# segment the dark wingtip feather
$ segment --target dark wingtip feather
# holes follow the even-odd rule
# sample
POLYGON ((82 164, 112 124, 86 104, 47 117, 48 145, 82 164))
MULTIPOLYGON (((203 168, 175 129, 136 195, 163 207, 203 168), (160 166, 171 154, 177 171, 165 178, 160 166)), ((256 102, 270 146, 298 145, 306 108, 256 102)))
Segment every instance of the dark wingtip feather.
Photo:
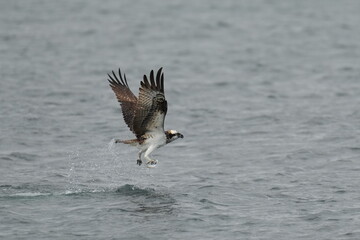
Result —
POLYGON ((110 74, 107 74, 109 78, 108 80, 111 85, 116 85, 116 82, 110 74))
POLYGON ((124 81, 123 80, 120 68, 119 67, 118 71, 120 79, 122 84, 125 85, 124 81))
POLYGON ((162 73, 161 76, 161 81, 160 79, 161 85, 161 90, 163 94, 164 92, 164 73, 162 73))
POLYGON ((114 78, 118 81, 116 82, 120 83, 119 80, 116 75, 114 71, 112 71, 114 78))
POLYGON ((127 87, 128 87, 128 85, 125 73, 124 74, 124 80, 127 87))
POLYGON ((154 76, 154 72, 155 71, 151 70, 150 75, 151 89, 156 90, 156 86, 154 76))
POLYGON ((163 67, 159 68, 159 69, 156 74, 156 79, 154 75, 154 70, 151 70, 149 75, 149 79, 145 74, 143 77, 143 81, 141 81, 141 87, 159 91, 163 93, 164 93, 164 75, 162 71, 163 67))
POLYGON ((112 75, 108 73, 109 74, 107 74, 109 78, 108 80, 110 84, 114 86, 115 85, 120 85, 128 87, 127 78, 126 80, 126 75, 122 76, 122 74, 120 68, 118 69, 119 79, 118 77, 114 71, 110 72, 112 73, 112 75))
POLYGON ((144 75, 143 80, 141 83, 141 86, 144 87, 149 88, 150 84, 149 85, 148 79, 146 75, 144 75))
POLYGON ((109 78, 113 81, 114 80, 111 76, 110 74, 107 74, 109 78))
POLYGON ((156 77, 157 89, 161 91, 161 81, 160 80, 162 68, 160 68, 157 73, 156 77))

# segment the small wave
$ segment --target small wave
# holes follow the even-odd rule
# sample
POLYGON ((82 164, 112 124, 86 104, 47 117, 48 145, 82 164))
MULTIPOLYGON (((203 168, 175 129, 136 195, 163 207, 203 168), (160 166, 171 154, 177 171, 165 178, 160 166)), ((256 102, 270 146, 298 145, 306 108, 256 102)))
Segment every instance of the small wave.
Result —
POLYGON ((38 155, 28 153, 20 152, 12 152, 12 153, 5 155, 1 156, 1 159, 4 160, 13 161, 17 160, 32 161, 36 160, 38 157, 38 155))
POLYGON ((205 198, 204 198, 199 201, 199 202, 204 204, 216 206, 228 206, 228 205, 215 202, 205 198))
POLYGON ((153 195, 155 194, 155 190, 151 188, 141 188, 134 185, 128 184, 125 185, 120 187, 116 189, 116 192, 126 196, 139 196, 141 195, 146 196, 153 195))
POLYGON ((155 190, 153 189, 142 189, 136 186, 132 185, 126 185, 118 188, 108 189, 102 188, 104 189, 87 189, 71 190, 67 190, 63 192, 56 192, 52 193, 46 192, 24 192, 12 193, 1 196, 1 197, 20 198, 28 198, 48 196, 59 196, 82 195, 95 194, 102 193, 100 194, 109 193, 117 194, 120 193, 121 195, 128 196, 144 196, 155 195, 155 190))
POLYGON ((52 186, 46 185, 35 185, 29 184, 13 185, 7 184, 5 185, 0 185, 0 198, 30 198, 34 197, 49 196, 54 194, 51 191, 52 186))
POLYGON ((139 186, 128 184, 124 185, 119 187, 98 187, 92 188, 88 186, 83 186, 77 189, 69 189, 64 191, 54 188, 52 189, 55 191, 51 191, 51 187, 47 186, 46 189, 41 190, 41 186, 36 187, 38 190, 32 191, 29 189, 25 190, 24 188, 19 186, 3 185, 0 186, 2 191, 0 195, 0 198, 31 198, 49 196, 63 196, 86 195, 91 195, 95 196, 98 194, 105 194, 127 196, 137 197, 156 198, 162 199, 168 197, 166 193, 159 192, 152 188, 147 187, 143 188, 139 186))
POLYGON ((61 195, 75 195, 88 194, 105 193, 110 192, 114 192, 113 190, 99 189, 88 189, 84 188, 86 189, 71 190, 67 190, 63 193, 58 194, 61 195))
POLYGON ((8 196, 11 197, 35 197, 44 196, 48 196, 52 195, 51 193, 47 193, 35 192, 27 192, 23 193, 16 193, 8 196))
POLYGON ((74 189, 66 190, 65 193, 61 194, 62 195, 71 195, 86 194, 90 194, 103 193, 101 194, 112 193, 119 194, 123 196, 146 196, 144 197, 153 196, 162 196, 162 194, 157 192, 154 188, 148 188, 150 187, 142 188, 142 187, 130 184, 125 184, 125 185, 118 187, 107 187, 91 188, 83 187, 78 189, 74 189))

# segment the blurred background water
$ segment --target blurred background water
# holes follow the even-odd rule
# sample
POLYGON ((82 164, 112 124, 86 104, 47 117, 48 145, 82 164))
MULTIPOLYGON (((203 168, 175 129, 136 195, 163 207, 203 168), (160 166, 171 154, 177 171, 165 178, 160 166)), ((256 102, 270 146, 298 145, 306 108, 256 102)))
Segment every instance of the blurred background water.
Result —
POLYGON ((19 0, 0 2, 0 239, 323 239, 360 239, 360 168, 359 111, 360 97, 360 2, 355 0, 279 1, 159 1, 61 1, 19 0), (119 106, 106 80, 106 74, 119 67, 126 73, 130 87, 136 95, 142 75, 164 66, 166 95, 169 107, 165 125, 167 129, 177 129, 186 137, 158 150, 152 155, 160 161, 156 169, 136 166, 137 150, 125 145, 112 145, 112 138, 133 138, 122 119, 119 106))

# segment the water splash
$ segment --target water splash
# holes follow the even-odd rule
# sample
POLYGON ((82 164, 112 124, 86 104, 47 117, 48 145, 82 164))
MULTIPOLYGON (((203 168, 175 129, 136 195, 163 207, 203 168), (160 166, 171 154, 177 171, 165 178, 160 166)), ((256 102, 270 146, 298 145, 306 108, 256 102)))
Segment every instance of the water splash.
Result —
POLYGON ((135 164, 133 149, 127 149, 122 146, 115 145, 115 142, 113 138, 106 146, 89 150, 83 150, 79 149, 70 153, 69 156, 68 184, 67 191, 71 192, 96 191, 108 191, 109 189, 115 189, 121 186, 128 184, 146 188, 153 180, 153 176, 150 169, 142 166, 140 167, 135 164))

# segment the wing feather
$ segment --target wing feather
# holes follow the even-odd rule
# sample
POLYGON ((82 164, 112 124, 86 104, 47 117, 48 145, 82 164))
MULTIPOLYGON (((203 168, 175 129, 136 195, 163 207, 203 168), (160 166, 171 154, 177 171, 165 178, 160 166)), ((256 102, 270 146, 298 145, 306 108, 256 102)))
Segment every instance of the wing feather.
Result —
POLYGON ((117 99, 121 106, 122 111, 124 120, 127 125, 130 129, 132 131, 136 134, 134 130, 133 122, 135 114, 135 110, 137 103, 137 98, 132 92, 129 87, 127 82, 126 75, 122 76, 120 68, 119 68, 118 72, 119 76, 119 79, 113 70, 112 72, 113 76, 112 77, 109 73, 108 75, 109 79, 108 79, 110 87, 111 87, 115 94, 117 99))
POLYGON ((153 69, 150 73, 150 83, 146 75, 144 75, 143 80, 139 89, 139 95, 137 103, 136 108, 133 124, 133 129, 135 133, 138 138, 147 132, 164 131, 164 121, 167 111, 167 102, 165 98, 164 91, 164 79, 161 67, 156 74, 156 80, 154 77, 154 73, 153 69))

